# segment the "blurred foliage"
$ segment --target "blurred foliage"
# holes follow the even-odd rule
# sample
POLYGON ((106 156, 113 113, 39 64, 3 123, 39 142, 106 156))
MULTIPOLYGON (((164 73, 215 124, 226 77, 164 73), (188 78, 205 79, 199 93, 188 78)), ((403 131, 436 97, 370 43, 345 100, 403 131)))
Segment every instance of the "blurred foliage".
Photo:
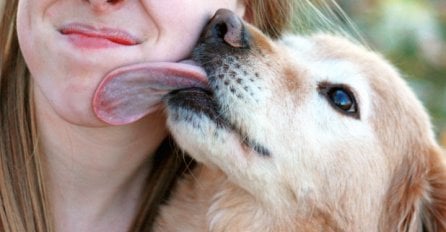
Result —
POLYGON ((370 47, 382 53, 399 68, 428 110, 432 118, 436 132, 440 140, 446 147, 446 0, 338 0, 339 5, 346 13, 370 47))

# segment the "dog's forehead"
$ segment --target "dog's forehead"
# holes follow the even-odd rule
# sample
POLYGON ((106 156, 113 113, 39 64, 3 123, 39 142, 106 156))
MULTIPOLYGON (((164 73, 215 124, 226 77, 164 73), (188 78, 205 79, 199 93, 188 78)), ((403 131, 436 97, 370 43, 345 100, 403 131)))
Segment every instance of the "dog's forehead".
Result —
POLYGON ((278 43, 285 47, 294 55, 299 57, 300 56, 311 56, 316 45, 312 40, 306 37, 289 34, 285 34, 278 42, 278 43))
POLYGON ((281 42, 286 48, 291 56, 292 64, 311 73, 312 78, 316 81, 322 80, 342 84, 340 83, 356 85, 355 82, 359 85, 365 85, 366 83, 365 77, 363 77, 362 69, 358 63, 352 61, 349 57, 337 56, 333 56, 331 51, 329 51, 319 43, 314 41, 311 37, 289 36, 285 36, 281 42))

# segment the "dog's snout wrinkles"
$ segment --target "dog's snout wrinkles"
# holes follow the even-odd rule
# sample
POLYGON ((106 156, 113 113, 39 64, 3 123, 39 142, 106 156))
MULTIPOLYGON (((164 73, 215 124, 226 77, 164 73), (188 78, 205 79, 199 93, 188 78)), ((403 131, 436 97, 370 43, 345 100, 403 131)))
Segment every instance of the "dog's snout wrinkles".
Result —
POLYGON ((207 42, 223 42, 235 48, 246 48, 248 45, 248 35, 244 28, 242 20, 236 14, 231 11, 224 9, 219 9, 214 16, 210 21, 206 28, 204 32, 203 39, 207 42))

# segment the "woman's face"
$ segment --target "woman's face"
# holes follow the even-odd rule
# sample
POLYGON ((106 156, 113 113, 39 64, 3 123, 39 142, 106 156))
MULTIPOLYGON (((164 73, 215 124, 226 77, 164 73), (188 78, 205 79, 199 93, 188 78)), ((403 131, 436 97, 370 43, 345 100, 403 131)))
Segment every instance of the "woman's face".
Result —
POLYGON ((20 46, 34 81, 37 104, 46 105, 49 109, 44 110, 53 112, 65 120, 75 124, 95 126, 103 125, 94 115, 91 108, 91 100, 97 86, 107 73, 116 68, 134 63, 158 61, 169 61, 174 62, 187 58, 199 35, 204 25, 217 9, 222 8, 232 9, 240 15, 244 13, 243 0, 83 0, 19 0, 17 27, 20 46))

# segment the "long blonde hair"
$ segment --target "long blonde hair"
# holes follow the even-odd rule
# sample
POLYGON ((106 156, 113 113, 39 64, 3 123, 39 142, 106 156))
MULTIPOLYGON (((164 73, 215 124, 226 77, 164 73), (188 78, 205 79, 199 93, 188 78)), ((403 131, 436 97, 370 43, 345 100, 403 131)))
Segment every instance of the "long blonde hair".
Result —
MULTIPOLYGON (((37 142, 37 126, 34 117, 32 85, 32 81, 18 44, 16 29, 17 6, 19 0, 6 0, 0 23, 0 162, 0 231, 10 231, 45 232, 54 231, 47 193, 45 189, 44 168, 44 159, 37 142)), ((140 211, 134 222, 131 231, 149 231, 160 204, 168 197, 170 190, 178 177, 187 169, 188 163, 174 154, 174 143, 167 139, 160 147, 154 158, 154 167, 147 180, 146 190, 141 205, 140 211)), ((248 8, 247 16, 251 22, 273 38, 278 37, 289 27, 291 22, 295 3, 299 3, 298 7, 307 6, 313 8, 312 3, 308 0, 246 0, 248 8)))

